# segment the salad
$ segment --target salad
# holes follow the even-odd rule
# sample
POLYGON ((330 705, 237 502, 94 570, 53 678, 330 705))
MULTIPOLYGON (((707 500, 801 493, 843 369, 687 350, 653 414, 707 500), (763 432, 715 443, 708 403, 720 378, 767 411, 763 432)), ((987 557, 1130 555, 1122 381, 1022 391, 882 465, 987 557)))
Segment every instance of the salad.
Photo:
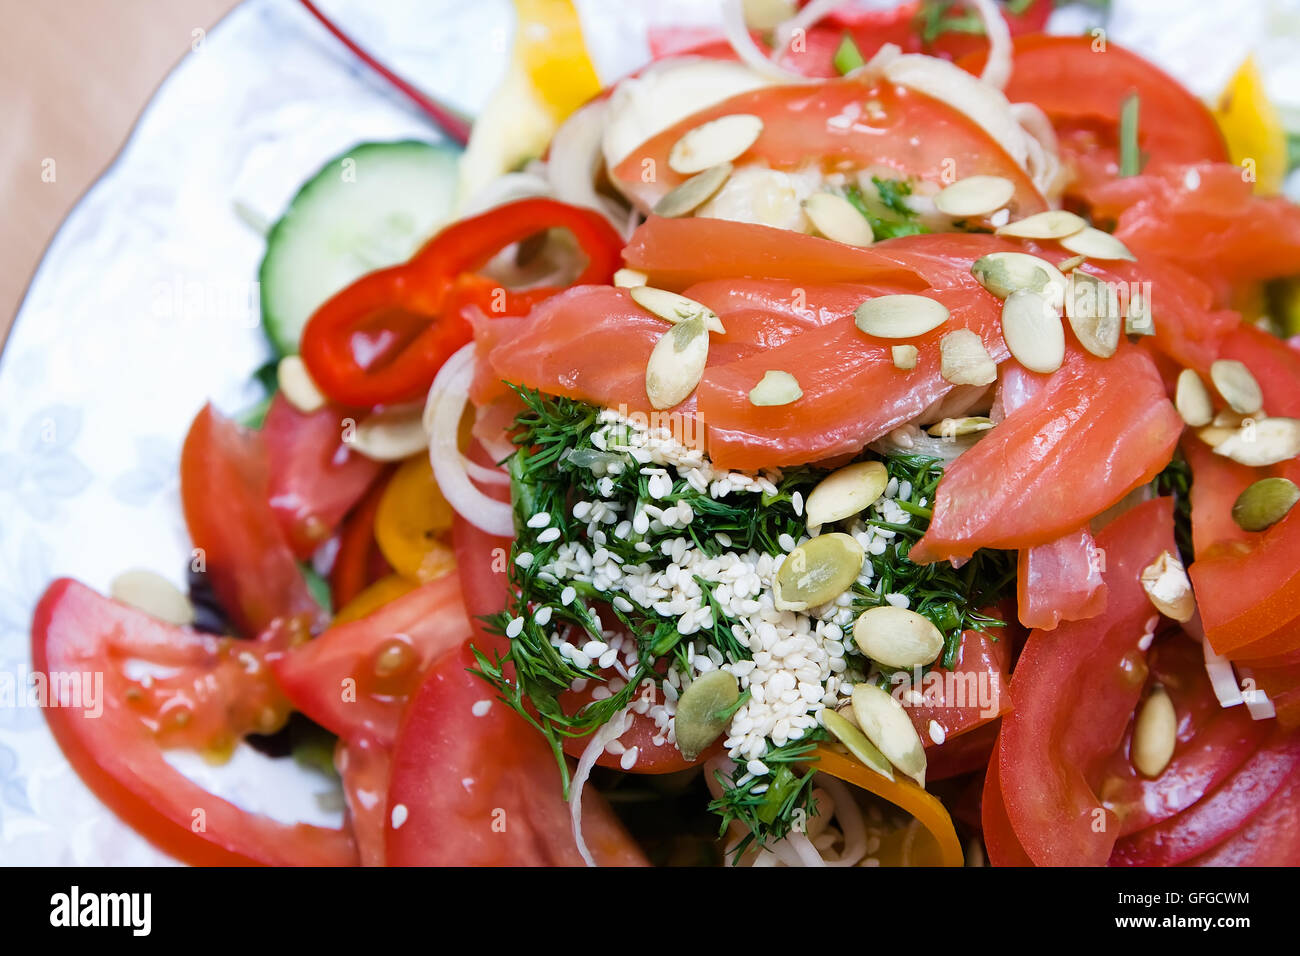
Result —
POLYGON ((889 10, 832 0, 727 2, 721 30, 654 30, 651 62, 602 89, 569 0, 516 0, 519 25, 505 82, 473 124, 405 83, 304 2, 333 33, 429 115, 443 139, 360 144, 322 165, 268 230, 260 274, 266 400, 235 415, 199 409, 181 449, 181 499, 193 548, 183 591, 152 570, 124 570, 105 596, 70 578, 51 583, 32 620, 33 669, 51 697, 43 713, 69 762, 98 797, 154 844, 185 863, 230 865, 1247 866, 1300 864, 1300 426, 1300 211, 1281 194, 1289 141, 1249 61, 1212 108, 1104 32, 1048 36, 1046 0, 910 2, 889 10), (242 809, 182 775, 164 754, 184 747, 218 763, 246 744, 339 781, 343 826, 292 825, 242 809), (77 704, 78 679, 103 680, 96 710, 77 704))

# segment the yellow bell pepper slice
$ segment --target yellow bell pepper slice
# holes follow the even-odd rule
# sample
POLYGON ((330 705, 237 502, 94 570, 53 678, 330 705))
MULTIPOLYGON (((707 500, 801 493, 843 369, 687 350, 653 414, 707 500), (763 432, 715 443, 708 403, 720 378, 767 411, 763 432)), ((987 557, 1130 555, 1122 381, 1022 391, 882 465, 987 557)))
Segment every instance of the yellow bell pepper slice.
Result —
POLYGON ((1276 109, 1268 98, 1262 78, 1252 58, 1248 57, 1225 88, 1213 110, 1233 162, 1240 165, 1248 162, 1253 165, 1255 179, 1254 190, 1257 194, 1272 195, 1280 192, 1287 170, 1288 153, 1286 132, 1276 109))
MULTIPOLYGON (((911 781, 901 778, 891 781, 850 757, 819 745, 812 755, 815 762, 810 764, 814 769, 863 789, 897 806, 915 818, 934 839, 937 849, 937 865, 959 867, 964 865, 964 853, 950 816, 941 801, 911 781)), ((882 840, 881 853, 876 856, 882 860, 891 856, 907 860, 903 846, 886 846, 882 840)), ((925 865, 927 853, 922 850, 909 854, 914 865, 925 865)), ((905 830, 894 836, 899 842, 909 837, 905 830)))
POLYGON ((375 538, 381 552, 397 574, 417 582, 426 582, 451 571, 455 566, 454 552, 446 539, 453 521, 453 510, 437 486, 428 455, 421 454, 405 461, 392 476, 380 499, 375 520, 375 538))
POLYGON ((337 612, 332 621, 332 625, 339 625, 364 618, 378 608, 408 593, 420 584, 419 582, 396 574, 392 574, 378 580, 368 586, 337 612))

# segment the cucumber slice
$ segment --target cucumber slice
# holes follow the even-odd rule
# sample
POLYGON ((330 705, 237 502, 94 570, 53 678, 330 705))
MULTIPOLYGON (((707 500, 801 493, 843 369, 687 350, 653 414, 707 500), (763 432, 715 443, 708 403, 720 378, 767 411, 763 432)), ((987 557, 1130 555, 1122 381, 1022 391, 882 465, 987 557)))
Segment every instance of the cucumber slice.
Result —
POLYGON ((268 235, 267 248, 259 273, 263 326, 276 352, 282 355, 297 353, 302 329, 314 311, 334 294, 368 272, 407 260, 450 216, 457 191, 459 148, 409 140, 359 144, 325 164, 299 191, 268 235))

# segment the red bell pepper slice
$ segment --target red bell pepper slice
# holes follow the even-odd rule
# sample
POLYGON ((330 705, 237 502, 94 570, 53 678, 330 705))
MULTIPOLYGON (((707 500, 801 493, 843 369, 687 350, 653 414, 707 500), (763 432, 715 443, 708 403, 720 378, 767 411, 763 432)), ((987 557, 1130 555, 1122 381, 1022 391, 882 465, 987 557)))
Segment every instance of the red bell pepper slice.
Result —
POLYGON ((422 247, 409 262, 365 275, 327 301, 310 318, 302 338, 302 357, 317 386, 330 398, 347 406, 370 407, 422 398, 445 359, 471 339, 471 327, 462 312, 472 304, 491 314, 522 314, 557 288, 511 292, 473 274, 504 248, 547 229, 564 228, 573 235, 588 261, 576 284, 608 283, 618 266, 622 239, 599 212, 537 197, 507 204, 449 226, 422 247))

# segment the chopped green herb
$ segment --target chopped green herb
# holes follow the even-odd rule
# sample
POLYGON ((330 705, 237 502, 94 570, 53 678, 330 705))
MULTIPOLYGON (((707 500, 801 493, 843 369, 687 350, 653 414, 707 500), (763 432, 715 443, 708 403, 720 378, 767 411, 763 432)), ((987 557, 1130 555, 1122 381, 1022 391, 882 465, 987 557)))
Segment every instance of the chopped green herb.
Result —
POLYGON ((983 35, 985 31, 982 19, 974 12, 954 9, 957 5, 956 0, 924 0, 917 15, 922 42, 927 47, 935 43, 940 36, 947 33, 956 33, 974 35, 983 35))
POLYGON ((1126 177, 1138 175, 1141 171, 1145 158, 1139 147, 1139 123, 1140 101, 1139 95, 1135 91, 1125 99, 1121 107, 1119 136, 1120 142, 1119 176, 1126 177))
POLYGON ((860 50, 850 34, 845 31, 833 57, 833 64, 840 75, 844 75, 864 65, 865 61, 860 50))
POLYGON ((925 233, 929 231, 917 221, 917 214, 906 202, 906 197, 911 194, 911 186, 904 180, 890 180, 873 177, 872 181, 875 187, 876 197, 868 197, 864 191, 855 185, 847 187, 844 191, 845 198, 870 222, 875 239, 879 240, 925 233))
POLYGON ((1156 477, 1153 482, 1154 489, 1158 495, 1174 497, 1174 514, 1175 538, 1184 566, 1190 566, 1194 558, 1191 525, 1191 492, 1193 477, 1190 466, 1181 451, 1177 451, 1168 465, 1156 477))

